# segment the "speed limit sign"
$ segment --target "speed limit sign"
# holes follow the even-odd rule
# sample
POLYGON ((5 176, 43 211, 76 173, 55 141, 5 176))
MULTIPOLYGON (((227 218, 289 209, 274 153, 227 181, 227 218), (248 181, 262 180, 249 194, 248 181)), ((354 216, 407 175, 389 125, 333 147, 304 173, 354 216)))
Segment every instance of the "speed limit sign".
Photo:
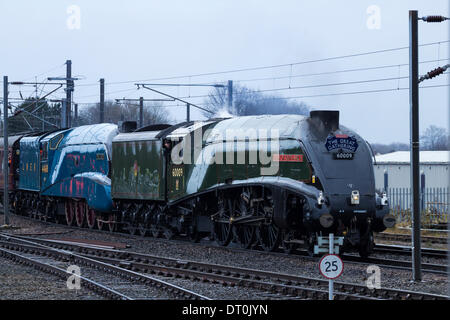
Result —
POLYGON ((319 263, 319 268, 322 275, 326 278, 331 280, 337 278, 342 274, 343 270, 343 262, 340 257, 334 254, 329 254, 324 256, 323 256, 319 263))

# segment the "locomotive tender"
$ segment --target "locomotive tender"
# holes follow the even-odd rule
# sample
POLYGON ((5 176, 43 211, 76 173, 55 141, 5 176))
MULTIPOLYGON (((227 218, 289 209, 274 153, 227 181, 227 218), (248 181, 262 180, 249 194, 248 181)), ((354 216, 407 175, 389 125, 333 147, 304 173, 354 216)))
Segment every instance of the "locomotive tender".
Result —
POLYGON ((309 117, 297 115, 274 115, 250 116, 181 123, 177 125, 156 125, 118 134, 116 125, 102 124, 68 129, 20 139, 19 182, 13 193, 15 212, 47 219, 60 220, 65 215, 66 223, 102 228, 106 225, 111 231, 124 230, 134 234, 170 237, 177 235, 186 235, 194 241, 210 234, 220 245, 228 245, 232 240, 247 249, 257 245, 269 251, 283 247, 287 252, 304 245, 311 253, 318 236, 332 233, 345 238, 344 250, 358 250, 361 256, 369 256, 373 247, 373 232, 379 232, 394 225, 395 219, 390 215, 386 197, 376 195, 371 152, 368 145, 359 135, 339 124, 339 111, 312 111, 309 117))

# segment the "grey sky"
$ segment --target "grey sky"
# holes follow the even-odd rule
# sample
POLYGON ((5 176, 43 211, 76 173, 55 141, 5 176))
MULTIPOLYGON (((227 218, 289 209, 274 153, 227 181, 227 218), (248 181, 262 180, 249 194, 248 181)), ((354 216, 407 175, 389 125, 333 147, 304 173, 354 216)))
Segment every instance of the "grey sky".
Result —
MULTIPOLYGON (((76 83, 74 102, 85 103, 98 101, 98 78, 105 78, 107 99, 122 98, 157 97, 144 90, 136 91, 133 81, 291 63, 371 51, 408 46, 408 10, 417 9, 420 16, 435 14, 449 15, 449 2, 445 0, 425 1, 361 1, 240 1, 236 0, 146 1, 87 1, 83 0, 59 1, 14 1, 0 0, 0 74, 9 76, 10 80, 42 80, 49 76, 64 75, 66 59, 72 59, 73 74, 84 78, 76 83), (67 8, 76 4, 80 9, 80 29, 69 29, 67 8), (366 12, 370 5, 376 5, 380 10, 380 29, 368 29, 367 22, 371 15, 366 12), (119 81, 132 81, 126 84, 107 84, 119 81)), ((325 108, 341 110, 341 123, 354 129, 369 141, 387 143, 395 141, 409 142, 409 103, 408 90, 374 93, 304 98, 300 99, 316 109, 325 108)), ((269 77, 274 77, 408 63, 408 50, 396 51, 317 63, 254 71, 185 78, 164 81, 188 83, 222 82, 230 79, 235 81, 269 77)), ((385 78, 408 77, 408 66, 401 66, 362 72, 352 72, 277 80, 241 82, 241 84, 260 90, 385 78)), ((449 86, 420 90, 421 131, 432 124, 447 128, 449 100, 449 86)), ((304 96, 408 87, 408 78, 397 80, 304 89, 281 90, 272 92, 287 97, 304 96)), ((449 42, 420 48, 419 59, 441 61, 419 65, 421 74, 449 62, 449 42)), ((430 24, 422 22, 419 26, 419 43, 449 41, 449 22, 430 24)), ((208 89, 196 88, 163 88, 166 92, 180 96, 205 95, 208 89)), ((172 118, 177 121, 185 120, 185 107, 170 104, 169 111, 172 118)), ((449 85, 449 74, 427 81, 423 85, 449 85)), ((33 90, 29 87, 11 87, 11 97, 18 97, 18 90, 25 94, 33 90)), ((202 119, 200 112, 192 111, 193 119, 202 119)), ((192 103, 201 103, 203 98, 190 98, 192 103)), ((64 96, 62 90, 52 98, 64 96)))

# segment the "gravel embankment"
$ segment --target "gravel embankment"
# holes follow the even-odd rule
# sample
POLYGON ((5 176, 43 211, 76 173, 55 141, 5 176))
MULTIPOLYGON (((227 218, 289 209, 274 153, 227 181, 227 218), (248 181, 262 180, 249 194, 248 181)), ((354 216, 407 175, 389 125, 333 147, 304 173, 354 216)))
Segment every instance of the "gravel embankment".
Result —
POLYGON ((32 267, 24 266, 7 259, 0 257, 0 299, 5 300, 84 300, 103 299, 102 297, 81 287, 81 290, 69 290, 66 285, 66 281, 58 277, 37 270, 32 267))

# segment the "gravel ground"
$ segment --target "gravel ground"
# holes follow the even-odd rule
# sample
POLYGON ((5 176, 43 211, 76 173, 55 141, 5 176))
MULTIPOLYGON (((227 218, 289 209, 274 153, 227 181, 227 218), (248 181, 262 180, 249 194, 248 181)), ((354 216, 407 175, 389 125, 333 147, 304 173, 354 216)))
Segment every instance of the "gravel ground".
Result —
POLYGON ((58 277, 42 272, 30 267, 15 263, 10 260, 0 257, 0 299, 5 300, 84 300, 101 299, 103 298, 90 291, 83 289, 83 287, 79 290, 69 290, 66 285, 66 281, 58 277))
MULTIPOLYGON (((318 261, 299 256, 272 255, 257 251, 237 252, 226 248, 216 247, 209 244, 203 246, 179 241, 169 241, 162 239, 131 237, 127 235, 113 234, 70 229, 61 225, 51 225, 36 221, 32 221, 16 216, 12 216, 12 225, 21 228, 8 231, 14 233, 54 233, 71 231, 70 233, 52 234, 51 238, 62 238, 67 237, 85 239, 92 239, 115 242, 121 242, 130 245, 130 251, 145 253, 173 258, 236 266, 292 274, 314 278, 321 278, 318 269, 318 261)), ((447 294, 449 284, 447 276, 429 273, 424 273, 422 282, 416 283, 411 281, 411 271, 398 270, 387 268, 381 268, 381 287, 401 289, 439 294, 447 294)), ((216 294, 213 298, 220 299, 260 299, 264 297, 253 292, 246 293, 239 289, 194 282, 177 279, 182 287, 207 295, 206 292, 212 292, 216 294), (203 291, 200 286, 208 286, 213 289, 203 291)), ((346 262, 343 275, 337 280, 365 285, 366 281, 369 276, 367 272, 367 265, 346 262)))

